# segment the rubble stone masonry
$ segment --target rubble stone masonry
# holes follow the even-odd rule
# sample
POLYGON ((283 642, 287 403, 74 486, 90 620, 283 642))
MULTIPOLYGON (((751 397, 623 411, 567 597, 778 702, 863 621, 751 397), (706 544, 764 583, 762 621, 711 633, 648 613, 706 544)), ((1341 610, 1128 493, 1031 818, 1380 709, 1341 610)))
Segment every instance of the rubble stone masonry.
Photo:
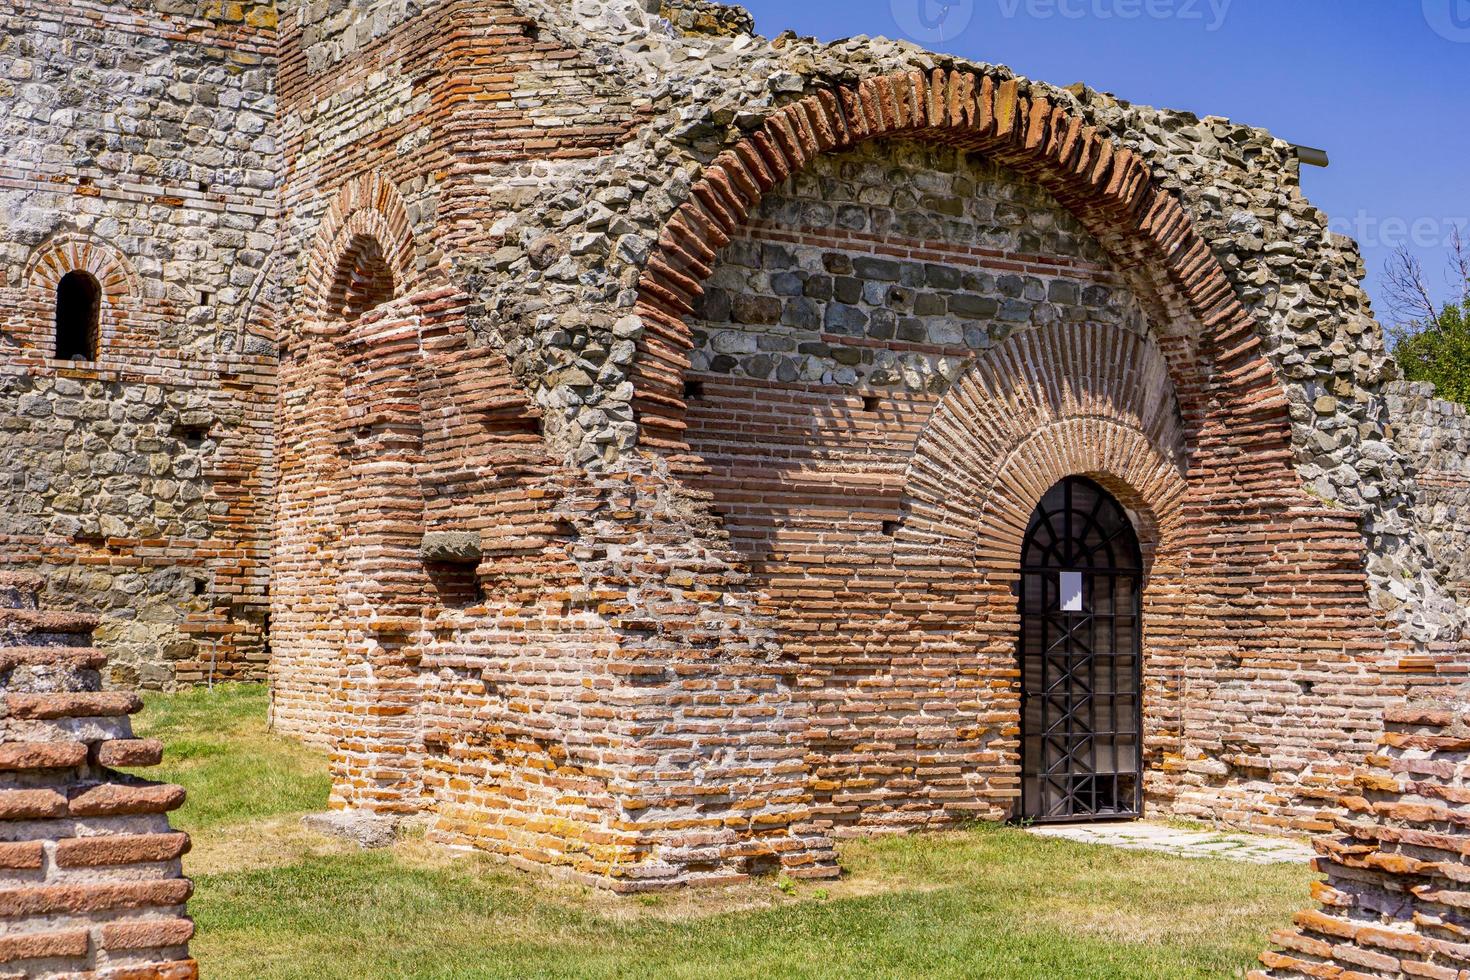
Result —
POLYGON ((1464 406, 1434 398, 1432 385, 1399 382, 1391 387, 1387 398, 1395 420, 1395 440, 1401 452, 1415 468, 1417 489, 1415 519, 1434 561, 1433 565, 1463 607, 1470 608, 1470 419, 1464 406))
POLYGON ((7 555, 46 571, 48 598, 98 612, 124 682, 256 674, 267 620, 274 724, 331 750, 335 807, 425 820, 432 838, 620 891, 735 880, 764 871, 834 875, 836 837, 1013 817, 1020 785, 1017 584, 1022 534, 1045 490, 1068 476, 1089 475, 1126 506, 1144 548, 1144 775, 1149 809, 1271 830, 1326 831, 1395 698, 1464 676, 1462 419, 1422 390, 1400 388, 1360 284, 1361 261, 1302 195, 1293 147, 1258 129, 1052 86, 884 39, 757 38, 746 15, 699 0, 441 0, 186 6, 146 19, 126 3, 36 3, 0 52, 13 87, 20 173, 0 174, 16 230, 5 234, 7 371, 16 381, 0 437, 22 477, 5 498, 7 555), (163 53, 101 129, 66 113, 72 99, 60 59, 134 69, 115 47, 60 42, 100 21, 163 53), (85 266, 104 284, 103 347, 97 365, 47 361, 48 318, 59 276, 85 266))
POLYGON ((0 513, 0 561, 43 571, 48 605, 100 614, 97 641, 109 656, 109 680, 123 686, 157 687, 215 679, 263 676, 266 658, 267 544, 270 508, 274 358, 270 273, 279 160, 274 141, 274 6, 266 3, 121 2, 24 0, 0 11, 0 224, 0 513), (54 358, 58 280, 77 269, 93 274, 103 288, 97 358, 71 363, 54 358))

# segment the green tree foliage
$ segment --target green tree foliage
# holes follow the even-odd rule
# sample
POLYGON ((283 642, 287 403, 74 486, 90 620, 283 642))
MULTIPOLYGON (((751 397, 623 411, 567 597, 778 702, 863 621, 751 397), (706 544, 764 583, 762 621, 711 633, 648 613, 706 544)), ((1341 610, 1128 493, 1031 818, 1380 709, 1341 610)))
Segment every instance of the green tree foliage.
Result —
POLYGON ((1447 305, 1433 320, 1403 324, 1390 329, 1394 355, 1405 378, 1411 381, 1427 381, 1436 385, 1438 397, 1470 405, 1470 301, 1447 305))
POLYGON ((1441 306, 1435 303, 1421 266, 1409 249, 1401 248, 1386 268, 1387 297, 1396 314, 1397 324, 1388 330, 1394 355, 1404 377, 1411 381, 1434 383, 1439 397, 1470 405, 1470 246, 1456 227, 1450 238, 1449 282, 1458 288, 1459 299, 1441 306))

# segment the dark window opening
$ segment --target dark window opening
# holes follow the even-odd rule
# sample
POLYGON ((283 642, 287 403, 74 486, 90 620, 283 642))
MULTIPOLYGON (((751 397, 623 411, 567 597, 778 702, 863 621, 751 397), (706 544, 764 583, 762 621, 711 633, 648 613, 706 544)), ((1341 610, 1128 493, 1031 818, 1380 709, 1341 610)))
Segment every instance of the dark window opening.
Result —
POLYGON ((478 571, 478 562, 427 561, 425 568, 441 604, 448 609, 466 609, 483 604, 484 594, 478 571))
POLYGON ((890 538, 895 536, 901 523, 896 520, 884 520, 881 529, 883 535, 890 538))
POLYGON ((207 580, 203 578, 196 578, 193 584, 193 594, 200 597, 206 593, 208 586, 207 580))
POLYGON ((175 436, 184 442, 188 448, 195 449, 200 448, 209 435, 208 425, 180 425, 175 427, 175 436))
POLYGON ((201 291, 199 294, 199 306, 205 306, 209 305, 213 297, 213 293, 206 291, 201 291))
POLYGON ((100 335, 101 285, 94 276, 84 271, 72 271, 61 278, 56 290, 56 322, 55 355, 58 359, 70 361, 91 361, 97 358, 100 335))
POLYGON ((863 412, 873 413, 878 411, 881 403, 880 397, 876 395, 868 395, 863 398, 863 412))
POLYGON ((704 398, 705 393, 704 384, 700 381, 687 381, 684 386, 684 399, 686 403, 695 400, 704 398))
POLYGON ((393 274, 378 243, 369 236, 360 235, 353 238, 338 263, 330 296, 330 311, 346 320, 352 321, 394 298, 395 286, 393 274))

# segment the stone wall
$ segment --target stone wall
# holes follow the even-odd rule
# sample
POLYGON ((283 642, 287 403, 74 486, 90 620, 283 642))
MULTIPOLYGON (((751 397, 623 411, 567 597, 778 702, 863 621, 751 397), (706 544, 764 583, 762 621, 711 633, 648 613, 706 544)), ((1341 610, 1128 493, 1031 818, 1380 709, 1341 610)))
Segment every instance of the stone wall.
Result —
POLYGON ((1435 568, 1463 606, 1470 608, 1470 416, 1464 406, 1435 398, 1432 384, 1397 383, 1389 388, 1388 404, 1393 421, 1396 445, 1415 469, 1416 504, 1415 523, 1433 558, 1435 568))
POLYGON ((190 846, 187 834, 171 832, 167 813, 183 803, 184 789, 120 774, 111 766, 144 767, 157 764, 163 747, 155 740, 133 739, 128 716, 142 707, 135 694, 101 692, 101 672, 107 657, 88 641, 97 616, 38 609, 37 593, 44 583, 40 576, 0 571, 0 973, 7 977, 194 978, 199 972, 187 949, 194 928, 184 909, 193 886, 182 874, 180 859, 190 846))
POLYGON ((1144 314, 1096 240, 1046 192, 993 165, 963 157, 954 149, 902 143, 864 146, 847 153, 823 157, 779 191, 767 195, 722 257, 704 292, 695 325, 691 370, 788 383, 801 382, 867 389, 943 393, 979 352, 987 351, 1018 330, 1054 324, 1118 325, 1133 333, 1147 333, 1144 314))
POLYGON ((0 137, 5 161, 0 193, 0 482, 0 561, 43 571, 48 603, 101 614, 97 635, 112 684, 151 687, 262 675, 268 654, 266 642, 267 542, 272 480, 273 325, 269 275, 276 234, 271 195, 281 166, 274 142, 273 6, 265 3, 219 4, 25 0, 0 14, 0 137), (54 359, 55 291, 60 278, 73 270, 90 271, 103 286, 99 357, 88 363, 54 359))
POLYGON ((1470 973, 1469 865, 1470 829, 1466 806, 1470 801, 1470 708, 1464 688, 1449 687, 1388 710, 1380 747, 1354 774, 1355 792, 1344 800, 1347 812, 1334 820, 1335 832, 1317 840, 1317 867, 1327 878, 1312 889, 1319 908, 1298 913, 1293 926, 1273 934, 1274 949, 1260 957, 1268 970, 1251 974, 1253 978, 1418 978, 1456 980, 1470 973))

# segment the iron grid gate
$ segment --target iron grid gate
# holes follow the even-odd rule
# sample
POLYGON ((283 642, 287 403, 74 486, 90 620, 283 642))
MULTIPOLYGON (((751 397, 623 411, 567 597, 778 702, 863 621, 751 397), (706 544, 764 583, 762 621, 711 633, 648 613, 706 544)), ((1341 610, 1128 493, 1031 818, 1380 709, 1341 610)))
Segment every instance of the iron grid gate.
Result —
POLYGON ((1142 813, 1141 694, 1141 601, 1142 561, 1137 536, 1125 511, 1107 491, 1088 479, 1072 476, 1050 489, 1034 512, 1023 544, 1020 593, 1021 633, 1018 647, 1022 684, 1022 818, 1039 822, 1133 818, 1142 813))

